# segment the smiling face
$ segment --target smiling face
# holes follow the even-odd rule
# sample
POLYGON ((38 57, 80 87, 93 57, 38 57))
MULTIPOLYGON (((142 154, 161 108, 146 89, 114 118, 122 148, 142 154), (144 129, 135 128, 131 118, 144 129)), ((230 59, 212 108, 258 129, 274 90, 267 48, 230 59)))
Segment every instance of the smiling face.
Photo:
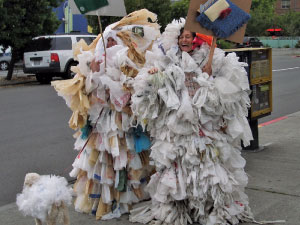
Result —
POLYGON ((107 46, 105 47, 109 48, 115 45, 117 45, 117 42, 111 37, 110 36, 107 40, 107 46))
POLYGON ((193 41, 194 37, 192 32, 187 30, 184 30, 181 34, 178 39, 178 44, 182 52, 183 51, 188 52, 192 51, 193 45, 193 41))

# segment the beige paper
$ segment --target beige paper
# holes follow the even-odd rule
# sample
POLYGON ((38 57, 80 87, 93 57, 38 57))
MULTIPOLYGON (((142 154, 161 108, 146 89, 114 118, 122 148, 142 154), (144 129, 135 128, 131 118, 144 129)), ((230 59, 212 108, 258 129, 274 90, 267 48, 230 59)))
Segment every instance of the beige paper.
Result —
POLYGON ((204 12, 209 19, 213 22, 217 19, 222 11, 223 10, 227 9, 229 6, 229 5, 226 0, 219 0, 216 2, 209 8, 204 12))

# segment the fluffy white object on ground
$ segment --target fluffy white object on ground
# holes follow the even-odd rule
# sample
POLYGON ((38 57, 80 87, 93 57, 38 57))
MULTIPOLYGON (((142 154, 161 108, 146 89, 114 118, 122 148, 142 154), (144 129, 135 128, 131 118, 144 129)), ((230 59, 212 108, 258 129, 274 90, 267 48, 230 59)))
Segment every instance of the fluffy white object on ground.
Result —
POLYGON ((22 193, 18 194, 16 203, 19 209, 24 215, 28 215, 41 220, 45 221, 47 215, 50 211, 53 203, 60 207, 62 201, 63 202, 69 205, 71 204, 72 196, 72 189, 66 185, 68 185, 67 180, 63 177, 56 176, 52 175, 45 175, 40 177, 40 179, 30 187, 25 185, 22 193))

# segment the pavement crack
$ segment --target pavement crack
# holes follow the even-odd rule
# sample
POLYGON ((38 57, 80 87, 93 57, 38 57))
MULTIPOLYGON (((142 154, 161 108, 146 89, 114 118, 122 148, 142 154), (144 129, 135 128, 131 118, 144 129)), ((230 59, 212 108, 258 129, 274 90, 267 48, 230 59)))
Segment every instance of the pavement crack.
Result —
POLYGON ((246 189, 252 190, 261 191, 274 194, 278 194, 286 196, 295 197, 300 197, 300 195, 294 194, 290 194, 282 192, 270 190, 257 188, 253 187, 246 187, 246 189))

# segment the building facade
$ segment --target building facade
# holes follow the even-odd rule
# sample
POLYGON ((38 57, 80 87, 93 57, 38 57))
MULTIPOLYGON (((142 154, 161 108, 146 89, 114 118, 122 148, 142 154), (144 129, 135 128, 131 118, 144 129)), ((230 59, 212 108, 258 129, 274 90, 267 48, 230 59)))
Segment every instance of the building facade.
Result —
POLYGON ((85 15, 73 15, 71 9, 69 8, 68 1, 66 0, 57 8, 53 9, 61 23, 59 27, 55 33, 57 34, 61 34, 73 32, 88 33, 88 26, 87 19, 83 16, 85 15))
POLYGON ((275 12, 278 14, 283 14, 289 12, 291 9, 291 11, 300 12, 300 0, 277 0, 275 7, 275 12))

